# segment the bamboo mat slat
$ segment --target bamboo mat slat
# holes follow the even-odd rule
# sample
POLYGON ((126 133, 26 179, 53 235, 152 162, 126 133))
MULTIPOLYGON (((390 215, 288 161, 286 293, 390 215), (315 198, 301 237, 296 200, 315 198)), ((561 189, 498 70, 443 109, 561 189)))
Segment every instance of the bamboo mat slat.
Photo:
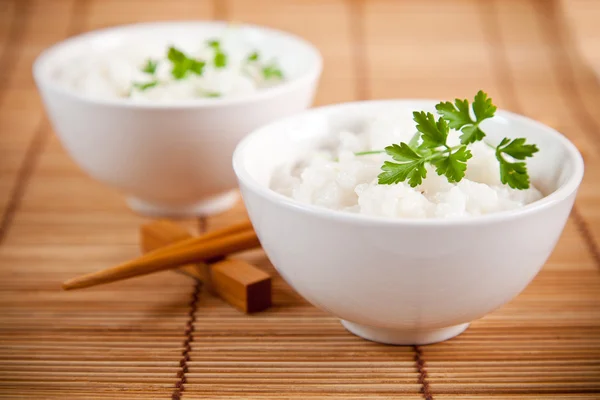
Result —
POLYGON ((243 0, 228 1, 222 17, 234 21, 242 21, 282 29, 301 36, 318 46, 323 55, 324 69, 316 99, 314 105, 320 105, 353 100, 357 99, 357 92, 359 83, 354 59, 355 55, 353 29, 353 16, 350 10, 353 6, 352 2, 341 0, 314 1, 292 0, 281 1, 277 0, 262 0, 258 3, 250 2, 243 0))
POLYGON ((483 38, 484 24, 480 17, 480 9, 476 1, 441 2, 433 0, 396 2, 384 1, 364 1, 364 12, 367 64, 367 80, 369 88, 369 98, 441 98, 470 97, 480 89, 485 88, 490 93, 494 93, 493 100, 503 108, 505 99, 501 96, 494 74, 493 60, 489 56, 488 45, 483 38))
MULTIPOLYGON (((507 2, 497 2, 496 12, 498 27, 498 41, 507 43, 503 46, 503 52, 508 60, 509 77, 514 80, 515 94, 514 107, 516 111, 546 119, 571 138, 581 151, 586 163, 586 175, 583 182, 574 215, 585 235, 592 237, 594 242, 598 243, 600 239, 600 220, 597 205, 600 200, 596 185, 600 176, 600 117, 594 108, 600 99, 600 87, 596 76, 587 65, 583 64, 581 56, 575 51, 564 14, 564 7, 556 6, 552 7, 539 3, 520 2, 512 9, 507 2), (522 34, 506 27, 509 21, 520 22, 522 34), (535 60, 541 61, 537 67, 525 69, 523 65, 533 65, 535 60)), ((597 246, 591 246, 595 248, 595 256, 598 257, 597 246)))
POLYGON ((597 28, 597 17, 600 12, 600 3, 594 0, 569 0, 568 7, 564 7, 565 16, 568 20, 571 32, 573 43, 577 48, 578 52, 593 69, 600 74, 600 55, 597 50, 600 43, 600 33, 597 28))
MULTIPOLYGON (((0 398, 162 399, 322 399, 600 399, 600 217, 597 184, 600 172, 599 115, 594 111, 600 97, 600 86, 580 50, 581 32, 568 25, 579 21, 583 0, 569 1, 377 0, 144 1, 126 0, 17 0, 0 2, 0 216, 0 398), (363 341, 347 333, 336 319, 312 307, 279 278, 261 251, 248 252, 243 256, 274 275, 274 308, 248 317, 207 294, 185 277, 168 272, 77 292, 61 293, 59 283, 67 278, 113 264, 138 254, 137 227, 145 220, 126 209, 121 195, 85 176, 66 154, 48 126, 30 74, 30 63, 43 48, 74 33, 123 23, 171 19, 205 19, 209 18, 258 23, 295 32, 316 44, 324 54, 325 68, 316 104, 376 98, 411 97, 450 98, 469 95, 483 87, 501 107, 537 118, 561 130, 583 151, 587 170, 575 210, 555 251, 541 273, 517 299, 473 324, 464 334, 448 342, 430 346, 392 347, 363 341)), ((230 212, 202 221, 181 221, 191 229, 216 229, 246 216, 240 204, 230 212)))
MULTIPOLYGON (((15 157, 15 165, 22 169, 24 154, 34 152, 36 164, 27 183, 27 193, 18 203, 18 210, 12 219, 11 230, 0 247, 0 312, 3 322, 0 326, 0 363, 5 367, 0 373, 0 392, 11 398, 64 398, 66 393, 72 398, 170 398, 177 381, 189 318, 194 283, 176 274, 165 273, 86 292, 64 294, 59 289, 60 282, 69 277, 101 268, 138 254, 136 226, 144 220, 128 212, 119 195, 86 177, 66 155, 54 136, 32 151, 34 135, 47 136, 49 131, 38 123, 29 129, 16 125, 42 116, 42 109, 30 78, 30 63, 40 50, 76 31, 94 29, 95 20, 88 21, 90 2, 39 2, 27 3, 27 21, 22 45, 18 50, 27 60, 13 67, 14 81, 23 97, 19 117, 2 124, 2 133, 12 147, 2 145, 2 150, 9 149, 15 157)), ((197 18, 202 18, 202 7, 191 5, 189 9, 174 8, 171 13, 164 9, 146 18, 152 20, 167 17, 183 18, 189 10, 198 8, 197 18)), ((107 21, 107 25, 135 20, 134 11, 141 5, 132 3, 120 11, 130 10, 128 21, 107 21)), ((16 166, 8 178, 17 180, 21 171, 16 166)), ((7 115, 14 110, 2 106, 7 115)), ((5 98, 14 99, 15 95, 8 93, 5 98)))
POLYGON ((163 21, 181 19, 208 19, 215 18, 215 11, 217 2, 202 0, 198 1, 182 0, 170 0, 166 2, 162 0, 127 1, 117 0, 88 0, 84 2, 85 4, 85 9, 79 10, 77 17, 84 18, 86 30, 100 29, 105 27, 136 22, 144 22, 163 21))
POLYGON ((0 68, 4 69, 6 64, 9 59, 5 52, 9 44, 9 39, 11 32, 11 30, 15 28, 16 20, 17 8, 15 2, 2 2, 0 5, 0 57, 1 63, 0 68))
POLYGON ((581 96, 598 92, 595 96, 600 95, 597 78, 584 74, 584 66, 568 55, 571 51, 560 35, 567 29, 561 16, 562 9, 559 3, 507 1, 495 1, 482 8, 482 18, 489 27, 487 35, 491 56, 497 60, 497 77, 505 99, 507 108, 543 121, 559 130, 575 143, 583 154, 586 165, 586 174, 582 183, 573 215, 573 220, 592 256, 597 257, 597 245, 600 239, 599 222, 595 205, 600 200, 597 188, 600 154, 597 125, 600 121, 588 104, 581 104, 581 96))

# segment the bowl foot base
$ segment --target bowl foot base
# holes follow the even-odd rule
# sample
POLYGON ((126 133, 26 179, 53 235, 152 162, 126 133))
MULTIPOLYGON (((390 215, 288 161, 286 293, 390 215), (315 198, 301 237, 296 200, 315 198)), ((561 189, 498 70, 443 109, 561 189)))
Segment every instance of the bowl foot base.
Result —
POLYGON ((238 192, 234 190, 215 196, 189 206, 178 206, 158 204, 146 201, 136 197, 127 197, 127 205, 135 212, 145 216, 154 217, 164 217, 179 218, 199 216, 208 216, 218 214, 228 210, 236 204, 239 198, 238 192))
POLYGON ((362 325, 343 320, 340 322, 350 332, 362 338, 372 341, 386 344, 399 345, 425 345, 444 341, 454 337, 465 331, 469 325, 469 323, 462 324, 444 328, 425 330, 408 330, 385 328, 380 328, 362 325))

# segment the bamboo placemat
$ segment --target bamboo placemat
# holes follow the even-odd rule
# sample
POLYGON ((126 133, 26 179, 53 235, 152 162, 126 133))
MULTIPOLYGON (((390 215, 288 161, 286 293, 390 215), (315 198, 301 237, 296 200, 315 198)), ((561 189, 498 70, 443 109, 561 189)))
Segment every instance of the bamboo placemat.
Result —
MULTIPOLYGON (((600 399, 600 162, 600 84, 584 60, 570 25, 600 9, 597 1, 498 0, 492 1, 458 0, 263 0, 257 1, 3 0, 0 9, 0 398, 47 398, 124 399, 173 398, 232 399, 236 398, 305 399, 317 398, 372 399, 600 399), (586 175, 573 214, 554 254, 533 283, 515 301, 474 323, 463 335, 442 344, 412 347, 390 347, 367 342, 348 334, 335 319, 309 305, 277 277, 274 286, 274 308, 250 317, 205 294, 194 281, 170 272, 77 292, 61 292, 58 285, 66 278, 114 264, 137 254, 137 226, 144 220, 127 210, 120 195, 86 177, 65 154, 46 120, 31 77, 31 62, 44 47, 78 32, 129 22, 188 18, 233 20, 269 25, 301 34, 322 50, 326 65, 316 103, 321 104, 370 98, 470 96, 483 87, 501 107, 537 118, 559 129, 578 145, 586 161, 586 175)), ((242 205, 224 215, 186 223, 211 230, 243 218, 242 205)), ((261 251, 247 255, 264 268, 275 273, 261 251)))

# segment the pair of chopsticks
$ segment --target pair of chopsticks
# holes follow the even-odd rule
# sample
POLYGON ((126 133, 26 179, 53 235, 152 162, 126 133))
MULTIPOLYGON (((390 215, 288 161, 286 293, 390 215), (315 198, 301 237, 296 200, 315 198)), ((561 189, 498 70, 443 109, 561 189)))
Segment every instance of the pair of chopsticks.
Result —
POLYGON ((249 220, 198 237, 190 238, 150 252, 134 260, 109 268, 71 279, 63 283, 63 289, 68 290, 84 288, 117 281, 175 268, 188 263, 196 263, 218 258, 230 254, 261 246, 249 220))

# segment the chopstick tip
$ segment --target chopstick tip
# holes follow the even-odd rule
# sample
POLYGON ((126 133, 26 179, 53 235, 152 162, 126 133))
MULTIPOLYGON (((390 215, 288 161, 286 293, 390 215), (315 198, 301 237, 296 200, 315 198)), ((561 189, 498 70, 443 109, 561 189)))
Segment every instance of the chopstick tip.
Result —
POLYGON ((64 291, 67 291, 78 288, 77 287, 77 285, 73 278, 71 279, 64 282, 63 282, 61 286, 64 291))

